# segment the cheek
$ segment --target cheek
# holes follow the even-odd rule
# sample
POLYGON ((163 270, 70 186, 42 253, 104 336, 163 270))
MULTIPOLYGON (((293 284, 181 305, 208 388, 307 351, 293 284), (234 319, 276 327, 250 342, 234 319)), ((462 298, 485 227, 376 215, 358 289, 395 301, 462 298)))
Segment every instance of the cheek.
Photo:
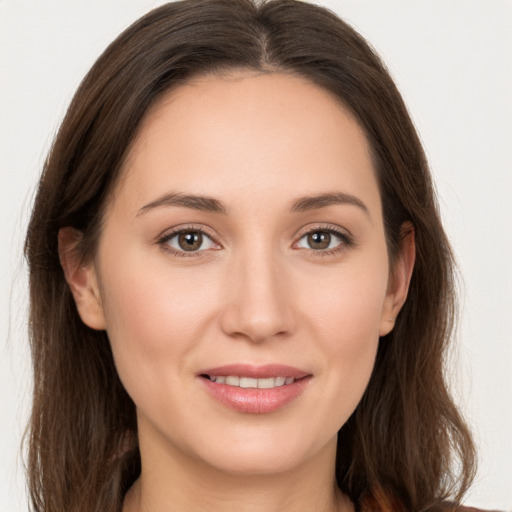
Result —
POLYGON ((363 348, 365 341, 374 341, 378 339, 381 317, 387 289, 387 267, 383 264, 373 267, 365 265, 348 265, 335 274, 324 280, 322 286, 309 286, 307 290, 313 290, 304 295, 303 300, 309 303, 307 310, 311 326, 323 333, 322 338, 332 345, 333 350, 344 350, 358 352, 358 348, 363 348))
POLYGON ((324 358, 324 362, 332 371, 326 373, 323 386, 326 391, 322 398, 324 407, 333 411, 333 421, 338 424, 338 428, 346 421, 359 402, 369 381, 374 364, 379 341, 379 330, 383 304, 386 295, 387 281, 387 271, 384 264, 382 268, 371 271, 367 266, 355 268, 347 268, 340 272, 339 279, 331 280, 322 293, 317 289, 315 293, 307 295, 310 306, 307 311, 308 323, 312 339, 316 339, 324 358))
POLYGON ((198 272, 186 272, 173 270, 164 257, 143 258, 136 253, 132 255, 124 253, 122 261, 115 261, 106 256, 101 263, 105 271, 101 274, 109 278, 102 280, 105 313, 109 329, 113 334, 120 330, 134 342, 139 343, 149 349, 156 348, 162 337, 168 341, 181 333, 192 330, 198 315, 202 311, 207 315, 208 304, 212 302, 208 297, 209 281, 198 277, 198 272))
POLYGON ((125 253, 122 261, 114 261, 106 256, 102 262, 103 273, 102 286, 107 330, 119 375, 128 392, 136 403, 148 401, 146 390, 161 386, 170 388, 178 382, 184 367, 190 359, 189 355, 200 340, 200 327, 204 319, 213 316, 214 299, 209 296, 211 287, 206 279, 192 279, 184 272, 172 272, 157 258, 156 263, 125 253))

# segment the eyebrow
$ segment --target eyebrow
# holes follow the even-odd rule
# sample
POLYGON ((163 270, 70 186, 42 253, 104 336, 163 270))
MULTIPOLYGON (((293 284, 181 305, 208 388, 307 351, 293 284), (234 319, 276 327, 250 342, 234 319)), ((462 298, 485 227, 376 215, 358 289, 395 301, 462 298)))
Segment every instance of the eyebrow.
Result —
MULTIPOLYGON (((180 193, 168 193, 145 205, 138 211, 137 216, 155 208, 167 206, 179 206, 197 210, 211 212, 226 215, 228 214, 228 209, 222 202, 214 198, 206 196, 180 193)), ((300 197, 292 202, 290 210, 293 212, 304 212, 324 208, 333 205, 341 205, 346 204, 355 206, 359 208, 369 216, 369 211, 367 207, 360 199, 353 195, 341 192, 325 193, 310 196, 300 197)))
POLYGON ((227 215, 227 208, 218 200, 211 197, 178 193, 169 193, 145 205, 138 211, 137 216, 147 211, 158 207, 167 206, 180 206, 192 209, 216 213, 227 215))
POLYGON ((341 192, 337 192, 333 193, 325 193, 312 196, 306 196, 295 200, 292 204, 291 211, 296 212, 303 212, 327 207, 332 205, 347 204, 355 206, 361 209, 369 216, 369 211, 366 205, 357 197, 353 195, 341 192))

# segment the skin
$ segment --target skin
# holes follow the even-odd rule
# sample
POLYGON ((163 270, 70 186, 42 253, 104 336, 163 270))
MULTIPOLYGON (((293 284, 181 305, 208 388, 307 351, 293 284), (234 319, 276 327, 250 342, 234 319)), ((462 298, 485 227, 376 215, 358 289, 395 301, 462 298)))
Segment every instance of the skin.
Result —
POLYGON ((93 329, 107 329, 120 378, 137 407, 142 473, 125 500, 125 511, 314 511, 352 510, 352 505, 335 487, 334 470, 336 435, 360 401, 371 374, 380 337, 389 332, 406 296, 414 259, 414 243, 407 243, 392 272, 388 260, 379 192, 364 132, 350 114, 327 92, 297 76, 279 73, 261 74, 247 73, 202 77, 167 94, 146 114, 108 207, 95 259, 83 265, 72 250, 77 235, 69 227, 60 232, 61 260, 82 320, 93 329), (287 364, 312 374, 303 394, 286 406, 267 414, 248 414, 225 407, 206 393, 197 375, 201 369, 232 363, 287 364), (223 203, 226 214, 172 204, 155 204, 163 195, 172 193, 207 196, 223 203), (192 228, 208 234, 199 250, 179 257, 168 249, 180 250, 177 239, 161 240, 175 228, 192 228), (319 206, 304 211, 291 211, 291 205, 299 198, 337 191, 359 200, 319 206), (312 247, 307 232, 326 235, 326 229, 340 230, 344 237, 331 234, 329 250, 312 247))

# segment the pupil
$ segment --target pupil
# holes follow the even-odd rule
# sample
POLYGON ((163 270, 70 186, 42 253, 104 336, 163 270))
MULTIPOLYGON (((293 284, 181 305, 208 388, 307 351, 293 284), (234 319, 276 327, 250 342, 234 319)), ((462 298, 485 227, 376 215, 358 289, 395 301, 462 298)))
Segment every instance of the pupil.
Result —
POLYGON ((330 244, 330 240, 331 236, 329 232, 315 232, 308 236, 309 240, 308 241, 311 247, 317 249, 323 249, 327 248, 330 244))
POLYGON ((202 242, 202 234, 199 232, 187 232, 179 235, 179 239, 178 240, 180 248, 186 251, 192 251, 197 249, 201 246, 202 242))

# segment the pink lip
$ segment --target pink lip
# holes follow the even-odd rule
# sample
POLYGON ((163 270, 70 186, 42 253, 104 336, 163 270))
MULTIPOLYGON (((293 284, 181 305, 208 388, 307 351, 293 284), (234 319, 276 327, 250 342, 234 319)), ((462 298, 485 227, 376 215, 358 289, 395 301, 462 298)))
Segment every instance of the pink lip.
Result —
POLYGON ((237 376, 241 376, 253 378, 262 378, 291 377, 298 379, 311 375, 307 372, 291 366, 276 364, 270 364, 258 366, 247 364, 231 364, 203 370, 199 372, 200 375, 221 376, 228 376, 232 375, 237 376))
POLYGON ((286 405, 301 395, 311 379, 312 375, 300 369, 284 365, 268 365, 258 366, 243 364, 234 364, 204 370, 199 373, 200 380, 209 394, 218 401, 229 408, 240 412, 258 414, 273 412, 286 405), (203 375, 220 376, 230 376, 228 375, 256 378, 292 377, 296 379, 293 383, 269 389, 242 388, 214 382, 203 375))

